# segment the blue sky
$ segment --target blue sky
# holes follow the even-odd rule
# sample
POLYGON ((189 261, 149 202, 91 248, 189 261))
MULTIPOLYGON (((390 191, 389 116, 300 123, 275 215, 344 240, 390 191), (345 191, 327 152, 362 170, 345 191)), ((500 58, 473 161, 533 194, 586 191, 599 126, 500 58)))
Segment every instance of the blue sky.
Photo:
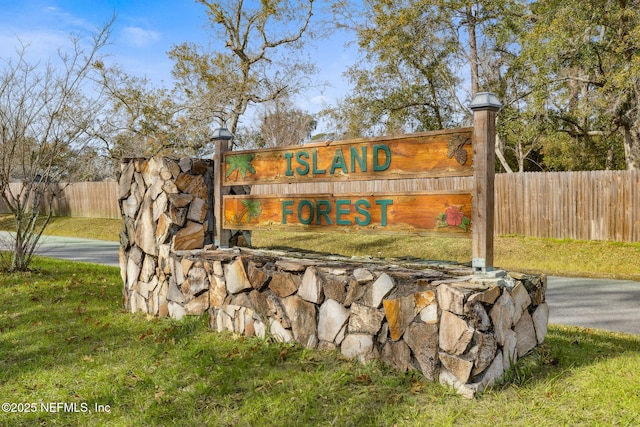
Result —
MULTIPOLYGON (((129 74, 148 77, 153 83, 170 85, 172 63, 166 54, 172 47, 186 41, 206 46, 216 42, 209 26, 204 7, 191 0, 0 0, 0 58, 6 60, 14 56, 19 39, 29 46, 28 51, 31 56, 45 60, 56 55, 56 50, 67 42, 70 33, 88 33, 103 25, 115 13, 117 18, 112 37, 112 44, 104 51, 109 53, 111 60, 117 63, 129 74)), ((310 47, 309 54, 315 59, 320 71, 317 80, 332 82, 330 87, 314 89, 297 99, 298 106, 313 113, 344 96, 348 88, 342 73, 356 60, 355 48, 345 49, 345 34, 338 34, 328 40, 323 40, 310 47)))

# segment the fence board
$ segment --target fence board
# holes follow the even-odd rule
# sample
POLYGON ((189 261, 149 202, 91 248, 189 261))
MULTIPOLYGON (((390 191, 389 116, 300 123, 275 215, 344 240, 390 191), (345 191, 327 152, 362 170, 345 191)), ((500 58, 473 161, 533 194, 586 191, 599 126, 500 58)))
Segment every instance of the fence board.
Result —
MULTIPOLYGON (((118 202, 118 186, 116 182, 109 181, 105 182, 84 182, 65 184, 50 184, 56 186, 55 191, 49 192, 49 196, 52 192, 58 193, 52 202, 51 210, 54 216, 69 216, 99 218, 116 219, 121 218, 118 202)), ((0 214, 11 213, 5 202, 0 197, 0 214)), ((17 183, 10 184, 11 191, 15 194, 19 191, 21 184, 17 183)), ((45 210, 45 203, 41 202, 41 209, 45 210)))
POLYGON ((471 237, 470 228, 472 209, 472 193, 434 191, 427 193, 368 193, 331 195, 317 193, 305 195, 299 194, 290 196, 272 195, 241 195, 224 197, 224 229, 256 230, 265 229, 289 229, 323 231, 343 231, 383 233, 399 232, 446 237, 471 237))

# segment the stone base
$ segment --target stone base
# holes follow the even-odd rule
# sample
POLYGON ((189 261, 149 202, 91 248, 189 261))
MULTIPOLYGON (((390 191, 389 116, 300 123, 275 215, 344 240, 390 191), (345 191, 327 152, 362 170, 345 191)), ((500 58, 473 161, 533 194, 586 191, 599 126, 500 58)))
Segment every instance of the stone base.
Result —
POLYGON ((244 249, 177 251, 160 245, 155 274, 145 274, 145 282, 133 279, 125 281, 125 304, 130 311, 142 311, 160 316, 180 317, 208 312, 210 329, 264 337, 267 333, 282 342, 296 341, 309 349, 338 349, 343 355, 365 361, 378 358, 399 370, 419 370, 429 379, 454 387, 462 395, 470 398, 496 381, 514 362, 543 341, 547 330, 548 308, 544 300, 546 277, 498 271, 474 275, 472 269, 462 265, 415 261, 390 263, 368 259, 358 260, 342 257, 244 249))

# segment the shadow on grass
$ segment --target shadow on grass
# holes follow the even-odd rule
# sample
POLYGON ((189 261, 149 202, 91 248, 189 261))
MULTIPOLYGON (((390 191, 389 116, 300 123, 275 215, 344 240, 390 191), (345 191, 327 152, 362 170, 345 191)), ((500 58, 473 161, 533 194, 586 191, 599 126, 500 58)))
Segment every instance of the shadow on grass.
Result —
POLYGON ((298 251, 304 250, 312 252, 319 247, 330 247, 333 253, 319 252, 329 255, 334 255, 339 254, 347 256, 359 255, 364 254, 374 256, 379 252, 380 248, 384 248, 388 246, 397 246, 399 240, 397 236, 391 236, 351 233, 305 233, 299 232, 281 233, 277 235, 270 232, 265 234, 270 236, 270 240, 280 241, 280 244, 271 246, 272 249, 279 248, 285 248, 298 251), (282 243, 283 237, 295 240, 290 246, 282 243))
MULTIPOLYGON (((0 230, 12 231, 15 232, 15 228, 16 224, 15 221, 15 217, 11 214, 0 214, 0 230)), ((64 217, 51 217, 50 222, 49 220, 48 226, 51 226, 62 221, 64 217)), ((37 223, 38 226, 42 224, 44 220, 45 216, 41 216, 37 223)))
POLYGON ((13 216, 14 215, 6 214, 0 214, 0 230, 9 230, 14 231, 15 229, 15 220, 13 216))
POLYGON ((640 354, 640 336, 587 328, 559 325, 550 325, 544 343, 522 358, 504 375, 501 386, 495 387, 498 391, 509 386, 534 385, 545 381, 562 379, 574 375, 575 370, 608 360, 628 356, 636 356, 640 354))

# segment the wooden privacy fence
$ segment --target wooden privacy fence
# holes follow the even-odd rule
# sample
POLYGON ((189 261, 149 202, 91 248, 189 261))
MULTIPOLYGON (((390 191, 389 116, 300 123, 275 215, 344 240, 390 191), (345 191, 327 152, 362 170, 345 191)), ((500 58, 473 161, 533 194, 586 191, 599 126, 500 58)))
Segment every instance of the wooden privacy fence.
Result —
POLYGON ((606 240, 630 242, 640 242, 640 171, 589 171, 583 172, 534 173, 496 174, 496 224, 495 233, 500 234, 517 234, 526 236, 548 238, 567 238, 585 240, 606 240))
MULTIPOLYGON (((46 201, 55 194, 52 204, 51 209, 54 216, 89 217, 97 218, 120 219, 121 215, 118 203, 118 182, 85 182, 54 184, 50 184, 51 190, 45 196, 46 201)), ((19 194, 22 183, 11 183, 10 187, 12 194, 19 194)), ((11 213, 4 201, 0 197, 0 214, 11 213)), ((43 199, 40 207, 46 213, 46 204, 43 199)))

